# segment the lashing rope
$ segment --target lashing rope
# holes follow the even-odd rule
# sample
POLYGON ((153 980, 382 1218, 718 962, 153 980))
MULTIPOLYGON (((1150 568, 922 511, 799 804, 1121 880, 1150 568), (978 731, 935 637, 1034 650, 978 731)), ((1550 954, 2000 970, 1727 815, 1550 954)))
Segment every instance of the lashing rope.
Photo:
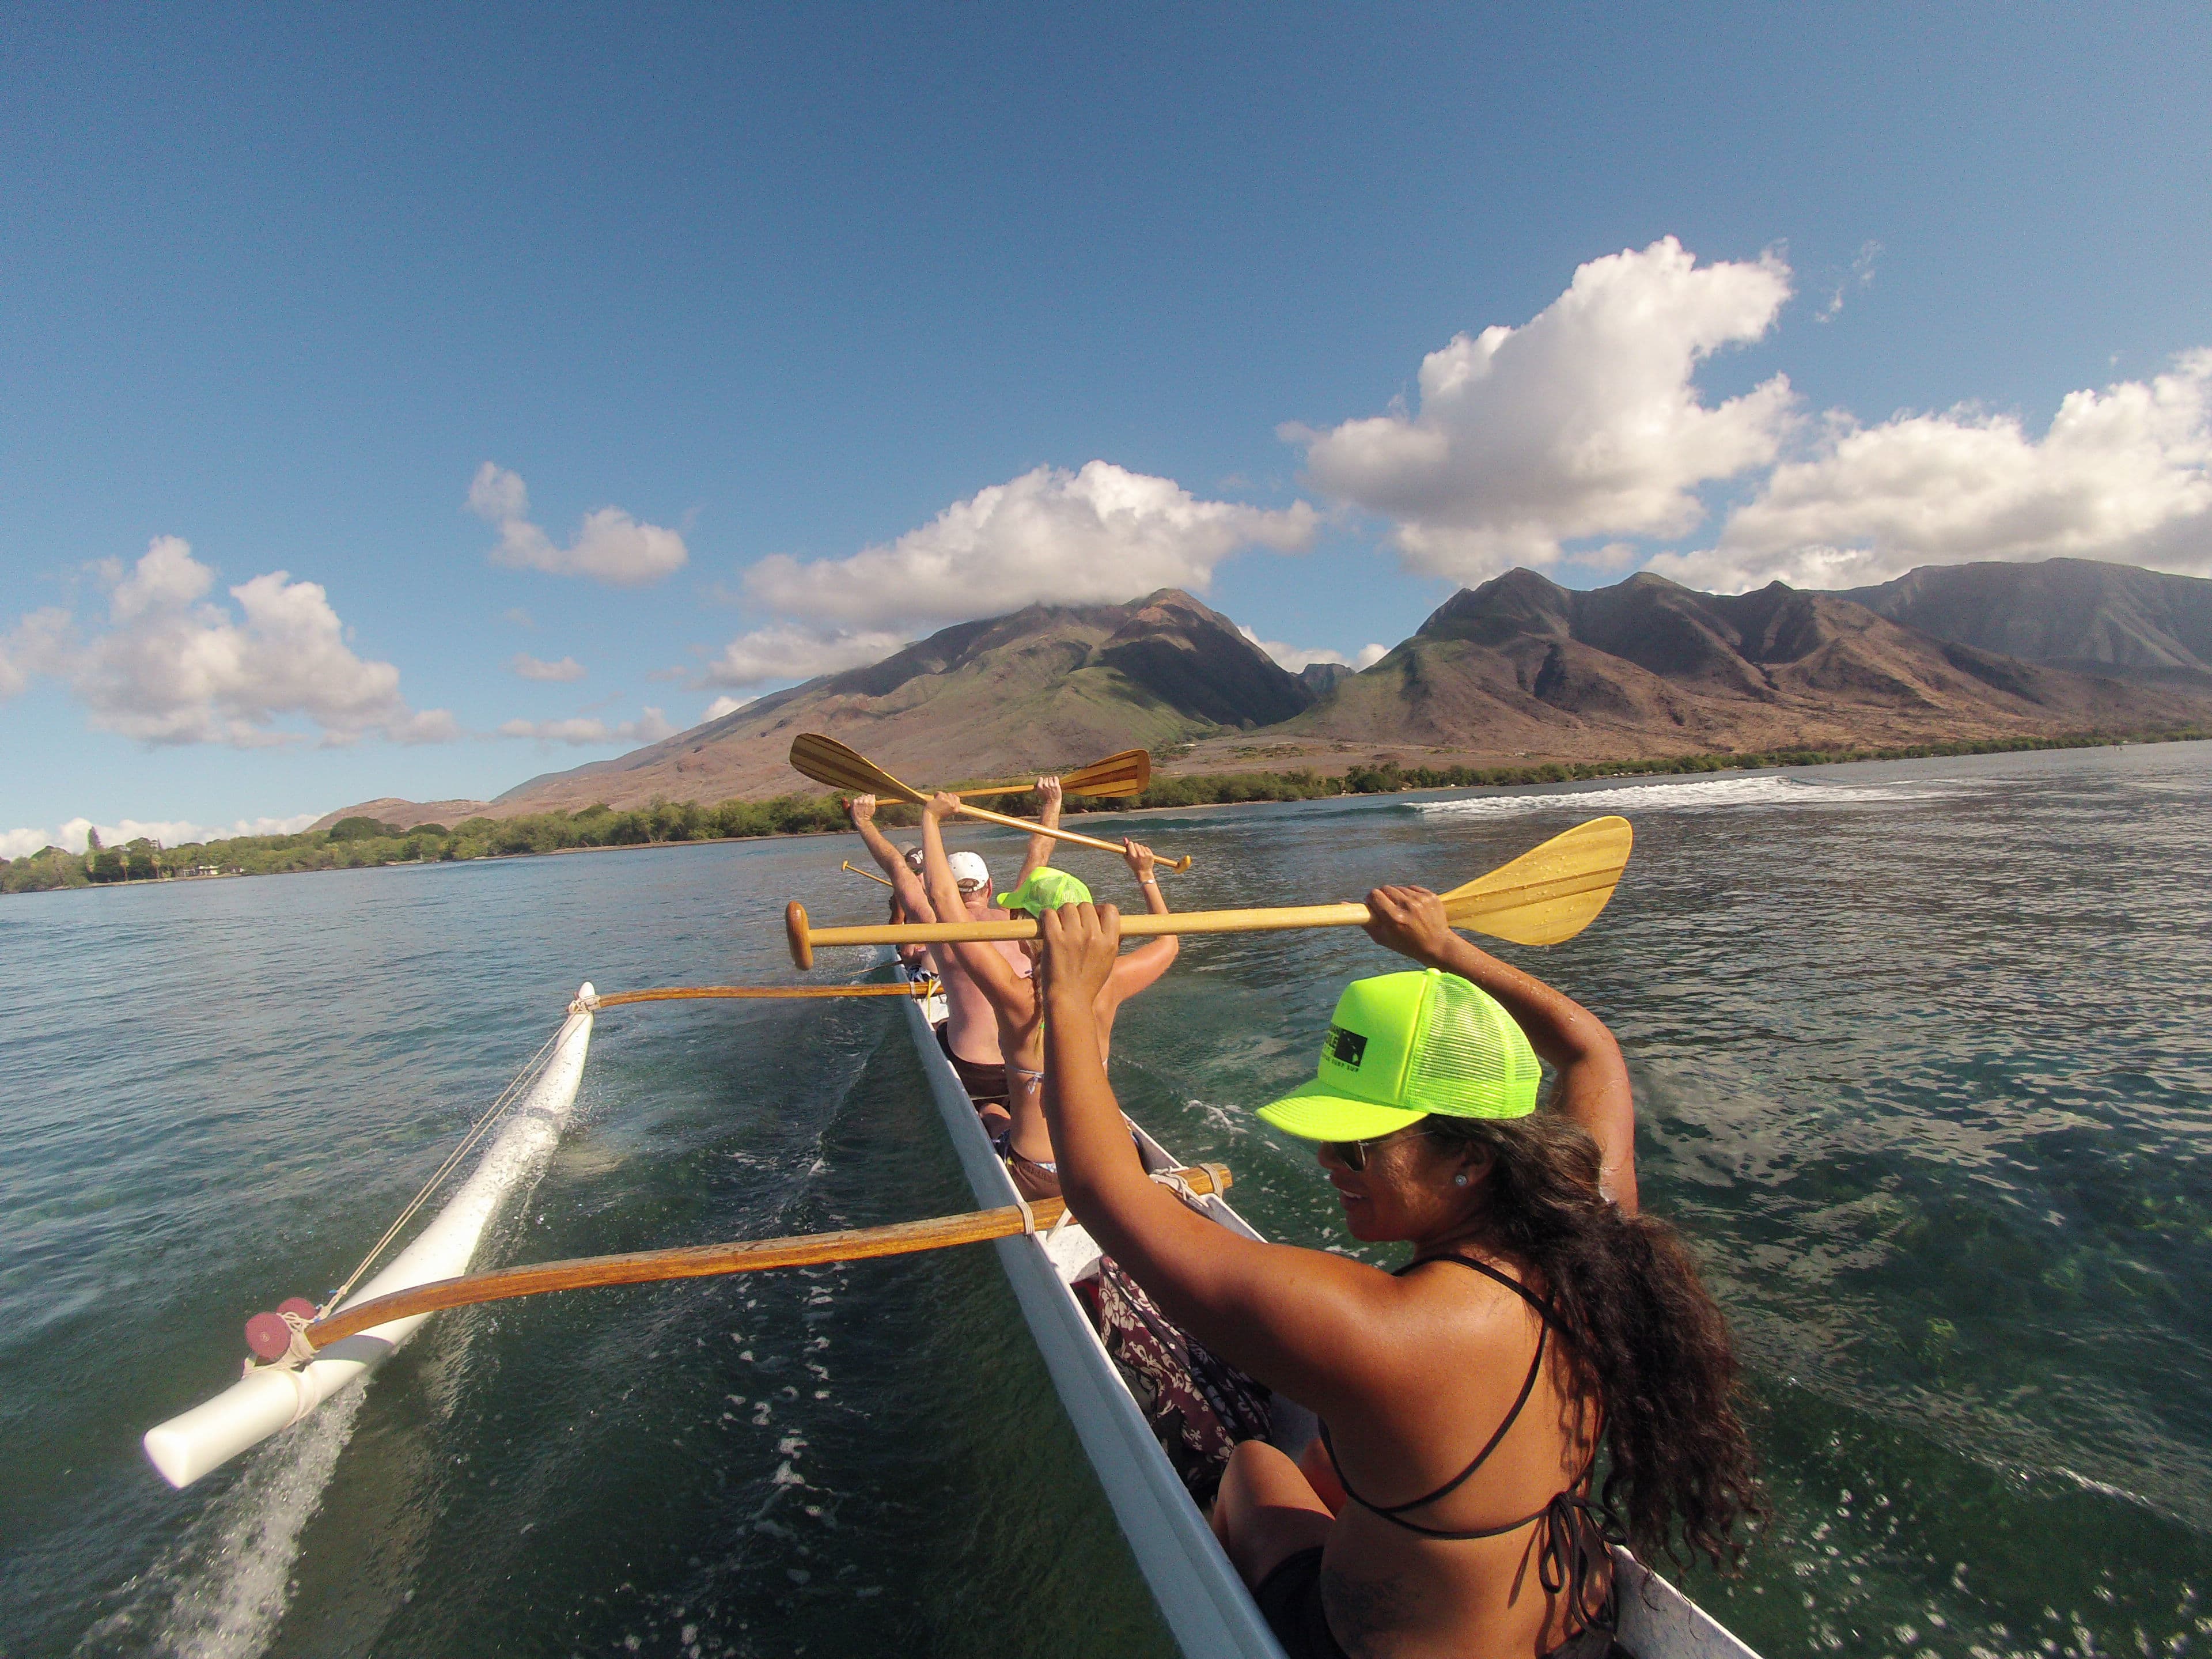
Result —
POLYGON ((368 1251, 343 1284, 318 1309, 317 1318, 326 1317, 343 1299, 416 1212, 483 1136, 542 1073, 551 1051, 568 1025, 565 1019, 520 1071, 368 1251))
MULTIPOLYGON (((368 1251, 349 1276, 319 1307, 317 1318, 326 1317, 363 1277, 392 1241, 472 1149, 538 1079, 566 1026, 565 1021, 528 1060, 368 1251)), ((571 1015, 615 1006, 658 1001, 690 1000, 774 1000, 862 996, 896 996, 923 1000, 938 989, 933 979, 904 983, 861 986, 757 988, 719 986, 659 988, 599 994, 571 1001, 568 1012, 571 1015)), ((1027 1231, 1035 1231, 1033 1217, 1027 1231)))

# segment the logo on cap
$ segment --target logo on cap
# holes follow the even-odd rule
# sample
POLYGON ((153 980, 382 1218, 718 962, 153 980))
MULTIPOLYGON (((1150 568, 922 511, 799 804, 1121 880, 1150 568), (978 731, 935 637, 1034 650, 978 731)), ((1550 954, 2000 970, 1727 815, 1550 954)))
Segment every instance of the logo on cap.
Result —
POLYGON ((1326 1052, 1334 1062, 1347 1069, 1358 1069, 1362 1064, 1368 1038, 1364 1036, 1332 1024, 1325 1042, 1326 1052))

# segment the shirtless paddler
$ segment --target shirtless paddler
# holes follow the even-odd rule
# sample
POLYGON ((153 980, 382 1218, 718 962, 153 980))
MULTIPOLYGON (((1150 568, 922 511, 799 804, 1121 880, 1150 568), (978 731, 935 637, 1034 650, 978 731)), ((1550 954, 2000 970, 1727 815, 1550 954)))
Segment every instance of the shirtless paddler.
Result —
MULTIPOLYGON (((1018 972, 988 944, 957 943, 936 947, 980 988, 995 1013, 999 1048, 1004 1059, 1010 1122, 1000 1146, 1018 1188, 1030 1199, 1058 1195, 1057 1165, 1042 1109, 1043 1036, 1031 972, 1041 945, 1030 939, 1021 943, 1024 969, 1018 972)), ((1121 957, 1094 1000, 1100 1059, 1106 1060, 1115 1018, 1121 1004, 1157 981, 1175 960, 1180 942, 1171 934, 1155 939, 1121 957)), ((1009 914, 1037 917, 1063 904, 1090 902, 1090 890, 1080 880, 1055 868, 1025 866, 1023 881, 996 901, 1009 914)), ((954 871, 943 846, 941 823, 960 807, 957 795, 941 792, 924 804, 922 829, 925 870, 931 902, 942 912, 957 894, 954 871)), ((1170 913, 1156 878, 1152 849, 1125 837, 1123 855, 1152 915, 1170 913)), ((1060 797, 1056 786, 1046 797, 1039 821, 1057 828, 1060 797)))
MULTIPOLYGON (((948 1018, 936 1027, 940 1047, 994 1138, 1007 1127, 1006 1067, 1000 1051, 998 1020, 992 1004, 960 963, 933 947, 903 947, 900 952, 902 966, 920 965, 936 976, 944 989, 948 1018)), ((934 922, 940 915, 924 886, 921 847, 901 853, 875 823, 878 798, 865 794, 849 800, 847 810, 872 857, 891 881, 891 921, 934 922)), ((979 854, 963 851, 949 860, 958 907, 944 912, 949 917, 980 921, 1003 920, 1006 913, 992 903, 990 872, 979 854)), ((987 946, 1015 973, 1025 975, 1031 972, 1030 960, 1014 943, 1002 942, 987 946)), ((1052 845, 1047 837, 1032 836, 1017 886, 1047 860, 1052 845)), ((1058 779, 1038 779, 1038 791, 1055 807, 1060 795, 1058 779)))

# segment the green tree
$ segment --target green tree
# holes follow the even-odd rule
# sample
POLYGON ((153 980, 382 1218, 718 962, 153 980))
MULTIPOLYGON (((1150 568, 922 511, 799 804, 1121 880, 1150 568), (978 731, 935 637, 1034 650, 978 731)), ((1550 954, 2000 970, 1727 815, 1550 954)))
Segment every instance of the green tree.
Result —
POLYGON ((405 833, 397 826, 387 824, 365 816, 355 816, 339 821, 328 830, 327 836, 331 843, 398 837, 405 833))

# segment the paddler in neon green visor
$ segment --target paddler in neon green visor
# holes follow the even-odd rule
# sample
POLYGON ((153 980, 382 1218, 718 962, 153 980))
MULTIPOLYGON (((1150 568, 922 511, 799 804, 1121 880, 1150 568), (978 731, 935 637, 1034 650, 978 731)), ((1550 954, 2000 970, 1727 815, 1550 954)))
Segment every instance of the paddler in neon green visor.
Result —
POLYGON ((1339 994, 1312 1079, 1259 1112, 1267 1124, 1311 1142, 1355 1237, 1413 1247, 1395 1273, 1343 1254, 1245 1239, 1197 1213, 1144 1174, 1086 1025, 1093 987, 1113 970, 1119 917, 1085 904, 1056 911, 1044 921, 1045 1109, 1071 1213, 1193 1343, 1322 1419, 1322 1432, 1296 1460, 1265 1438, 1240 1439, 1225 1460, 1211 1523, 1290 1659, 1342 1659, 1350 1653, 1525 1655, 1531 1659, 1606 1659, 1618 1624, 1609 1540, 1621 1531, 1647 1554, 1677 1537, 1718 1559, 1735 1554, 1737 1523, 1762 1511, 1725 1322, 1673 1231, 1636 1212, 1632 1097, 1620 1048, 1595 1013, 1455 933, 1435 893, 1389 886, 1369 893, 1367 933, 1419 969, 1355 981, 1339 994), (1558 1079, 1540 1108, 1540 1058, 1558 1079), (1600 1449, 1607 1452, 1607 1481, 1594 1484, 1600 1449))

